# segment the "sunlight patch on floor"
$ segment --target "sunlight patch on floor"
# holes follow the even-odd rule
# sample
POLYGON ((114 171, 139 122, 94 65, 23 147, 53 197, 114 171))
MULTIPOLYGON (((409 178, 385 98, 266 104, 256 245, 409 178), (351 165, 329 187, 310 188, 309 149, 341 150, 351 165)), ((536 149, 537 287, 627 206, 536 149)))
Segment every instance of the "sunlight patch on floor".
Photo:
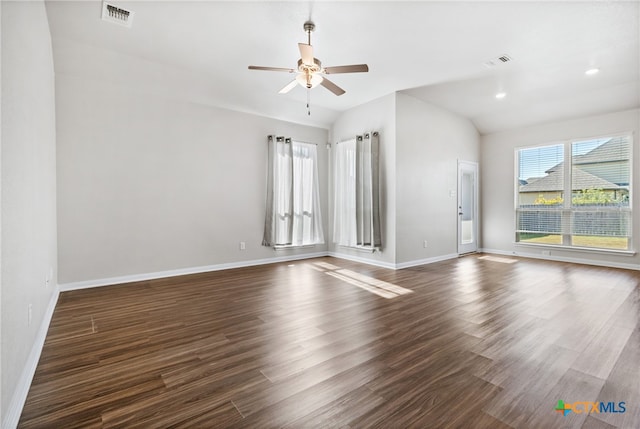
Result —
POLYGON ((323 272, 333 277, 372 293, 385 298, 390 299, 413 292, 412 290, 359 273, 348 269, 344 269, 335 265, 323 262, 314 262, 310 268, 323 272))
POLYGON ((335 272, 327 272, 326 274, 350 284, 382 297, 388 299, 394 298, 398 296, 397 294, 380 289, 374 286, 370 285, 335 272))
POLYGON ((402 295, 414 292, 409 289, 387 282, 362 274, 347 269, 343 269, 336 272, 347 276, 351 278, 373 286, 380 289, 393 293, 397 295, 402 295))
POLYGON ((341 268, 337 266, 329 263, 323 262, 314 262, 314 265, 323 268, 327 270, 337 270, 341 268))
POLYGON ((478 259, 483 260, 488 260, 488 261, 504 263, 510 264, 518 262, 518 260, 516 259, 503 258, 494 256, 486 255, 487 256, 482 256, 478 257, 478 259))

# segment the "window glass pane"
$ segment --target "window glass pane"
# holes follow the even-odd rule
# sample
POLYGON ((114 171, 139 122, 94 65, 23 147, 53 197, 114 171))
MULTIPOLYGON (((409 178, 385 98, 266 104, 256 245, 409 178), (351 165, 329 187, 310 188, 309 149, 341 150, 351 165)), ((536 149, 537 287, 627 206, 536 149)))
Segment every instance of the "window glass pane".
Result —
POLYGON ((564 145, 553 145, 541 147, 518 150, 518 184, 517 241, 544 244, 562 244, 562 218, 564 175, 564 145))
POLYGON ((614 137, 576 142, 572 143, 572 206, 584 208, 603 206, 610 207, 629 207, 630 153, 630 137, 614 137))
POLYGON ((461 178, 462 193, 461 198, 461 209, 462 213, 461 222, 461 235, 460 244, 469 244, 473 243, 474 236, 473 232, 474 220, 474 175, 472 172, 464 171, 461 178))
POLYGON ((593 139, 572 143, 572 198, 571 241, 573 246, 616 249, 628 249, 629 244, 631 215, 629 210, 630 172, 630 137, 620 137, 593 139))
POLYGON ((518 208, 534 208, 546 206, 562 206, 563 202, 564 168, 564 150, 563 145, 548 146, 519 150, 518 157, 518 208))

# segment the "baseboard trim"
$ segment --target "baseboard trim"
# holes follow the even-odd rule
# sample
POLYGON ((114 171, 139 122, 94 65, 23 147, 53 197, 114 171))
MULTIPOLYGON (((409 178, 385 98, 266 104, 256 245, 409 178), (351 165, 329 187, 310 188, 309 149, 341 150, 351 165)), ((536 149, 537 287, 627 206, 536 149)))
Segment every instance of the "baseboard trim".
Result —
POLYGON ((294 255, 288 255, 279 257, 220 264, 156 272, 122 276, 76 282, 64 283, 59 285, 59 291, 62 292, 129 283, 159 279, 184 275, 194 274, 261 265, 329 256, 389 269, 400 269, 442 261, 458 257, 457 253, 396 264, 382 261, 377 261, 366 258, 329 251, 323 252, 318 252, 294 255))
POLYGON ((283 262, 329 256, 327 251, 322 252, 308 253, 303 254, 287 255, 279 257, 228 263, 164 271, 99 279, 76 282, 66 283, 60 285, 60 292, 84 289, 143 281, 186 275, 217 271, 229 269, 239 268, 283 262))
POLYGON ((395 264, 382 261, 377 261, 369 259, 351 255, 329 251, 327 256, 335 257, 335 258, 347 260, 366 264, 378 267, 390 269, 397 269, 395 264))
POLYGON ((407 268, 439 262, 452 259, 458 258, 459 254, 448 254, 424 259, 411 261, 395 264, 396 269, 402 269, 407 268))
POLYGON ((399 263, 390 263, 381 261, 377 261, 369 259, 351 255, 333 252, 328 252, 328 256, 334 257, 338 258, 366 264, 378 267, 396 270, 401 269, 422 265, 425 265, 433 263, 457 258, 459 254, 450 254, 429 258, 399 263))
POLYGON ((515 256, 534 259, 573 263, 585 265, 590 265, 623 269, 636 270, 640 270, 640 266, 636 264, 621 263, 610 261, 593 260, 589 259, 576 258, 554 255, 542 255, 525 252, 513 251, 508 251, 484 248, 479 252, 490 254, 509 256, 515 256))
POLYGON ((60 290, 57 286, 50 300, 47 308, 28 357, 23 368, 18 384, 14 392, 2 424, 2 429, 12 429, 17 427, 37 367, 54 311, 58 301, 60 290))

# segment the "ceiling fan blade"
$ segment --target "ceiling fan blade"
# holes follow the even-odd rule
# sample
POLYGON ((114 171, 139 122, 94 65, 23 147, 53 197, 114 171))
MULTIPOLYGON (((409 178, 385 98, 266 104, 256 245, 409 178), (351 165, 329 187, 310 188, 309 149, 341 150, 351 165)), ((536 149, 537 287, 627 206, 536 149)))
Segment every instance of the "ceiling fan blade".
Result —
POLYGON ((303 64, 309 65, 313 65, 314 63, 313 48, 310 44, 306 44, 300 43, 298 44, 303 64))
POLYGON ((369 72, 368 64, 359 64, 357 65, 348 65, 340 66, 326 67, 323 72, 326 74, 353 73, 364 72, 369 72))
POLYGON ((254 70, 275 71, 293 73, 295 72, 295 70, 290 68, 280 68, 272 67, 252 66, 251 65, 247 67, 249 68, 247 69, 254 70))
POLYGON ((345 93, 345 90, 344 90, 332 82, 325 78, 324 78, 320 84, 335 94, 335 95, 339 96, 345 93))
POLYGON ((299 83, 295 79, 292 81, 284 87, 279 91, 279 94, 283 94, 287 93, 291 90, 299 83))

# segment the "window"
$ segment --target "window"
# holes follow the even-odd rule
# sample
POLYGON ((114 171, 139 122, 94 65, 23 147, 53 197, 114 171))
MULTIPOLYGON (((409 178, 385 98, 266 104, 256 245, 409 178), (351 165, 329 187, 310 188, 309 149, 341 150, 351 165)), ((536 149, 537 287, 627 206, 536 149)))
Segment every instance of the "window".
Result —
POLYGON ((267 202, 263 245, 272 247, 291 246, 300 246, 324 243, 324 238, 321 215, 317 166, 317 145, 297 142, 281 137, 269 137, 269 168, 267 184, 267 202))
POLYGON ((631 135, 618 136, 566 142, 559 144, 517 150, 516 242, 523 243, 615 250, 630 250, 631 226, 631 135))
POLYGON ((342 246, 362 248, 371 250, 380 249, 382 245, 380 229, 379 200, 379 136, 377 132, 372 132, 337 144, 335 152, 334 185, 334 233, 333 238, 335 243, 342 246))

